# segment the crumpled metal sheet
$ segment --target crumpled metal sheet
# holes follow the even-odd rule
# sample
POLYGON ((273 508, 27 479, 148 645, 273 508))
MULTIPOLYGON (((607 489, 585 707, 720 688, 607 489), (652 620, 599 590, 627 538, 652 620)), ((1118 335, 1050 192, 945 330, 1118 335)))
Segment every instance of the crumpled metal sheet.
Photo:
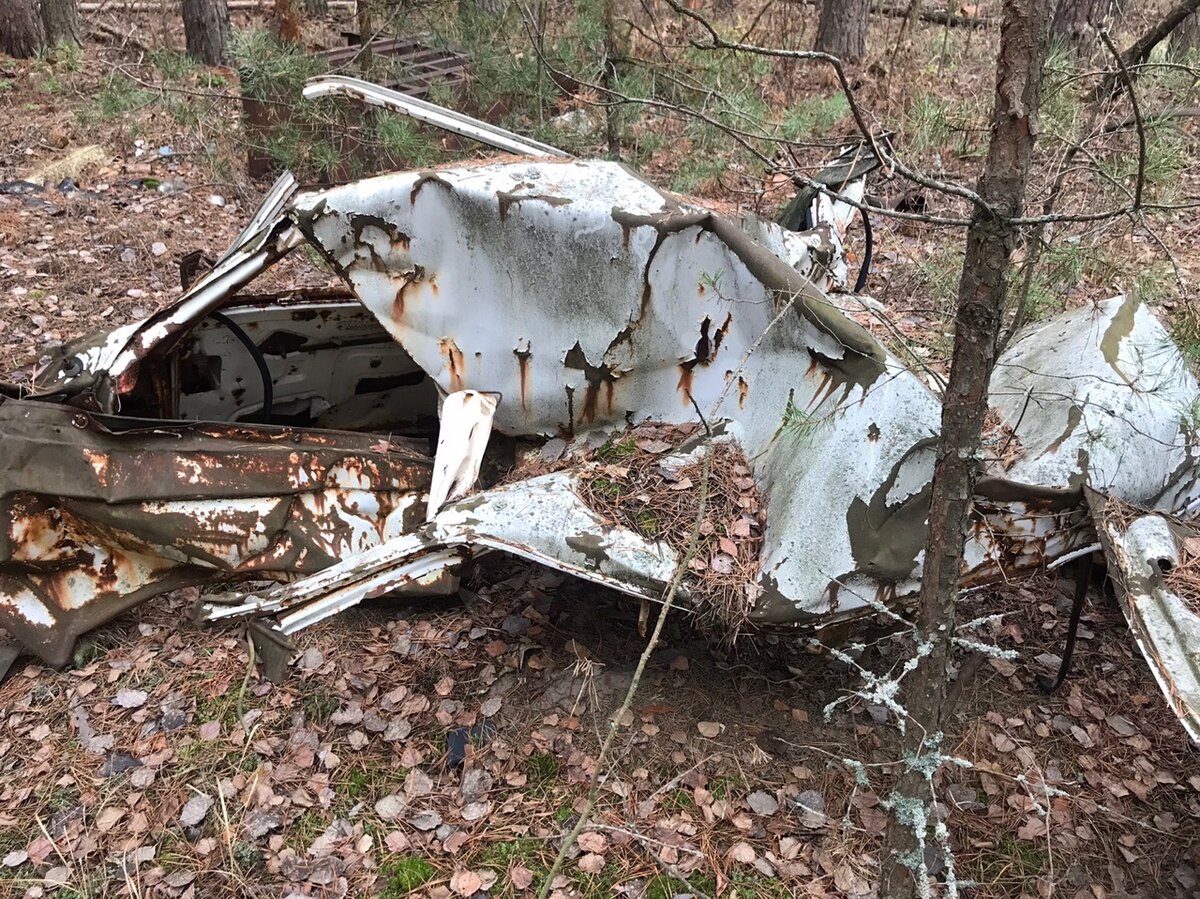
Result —
POLYGON ((36 375, 36 383, 46 385, 30 394, 35 398, 72 401, 108 413, 120 412, 121 397, 135 390, 141 363, 162 355, 197 322, 303 241, 302 235, 282 213, 298 187, 292 174, 286 173, 278 179, 249 223, 212 269, 192 284, 179 300, 143 320, 70 344, 62 356, 36 375))
MULTIPOLYGON (((201 605, 199 615, 211 622, 232 617, 271 615, 277 645, 288 647, 285 637, 369 598, 407 589, 412 582, 457 565, 466 557, 501 551, 634 596, 662 598, 680 560, 674 548, 607 521, 581 501, 578 481, 580 470, 552 473, 484 491, 446 506, 429 523, 368 552, 349 558, 311 577, 280 586, 261 595, 247 595, 241 603, 201 605)), ((689 595, 685 586, 679 593, 682 605, 689 595)))
POLYGON ((0 400, 0 611, 0 625, 50 664, 65 664, 77 636, 150 596, 185 585, 254 576, 267 578, 313 573, 413 530, 422 520, 430 472, 429 458, 402 449, 376 450, 370 435, 237 425, 148 422, 99 416, 52 403, 0 400))
POLYGON ((1122 609, 1134 638, 1171 707, 1194 742, 1200 744, 1200 615, 1195 607, 1169 587, 1165 574, 1172 568, 1180 565, 1184 540, 1200 541, 1200 522, 1187 523, 1174 516, 1121 506, 1097 491, 1088 490, 1088 499, 1122 609))
POLYGON ((1085 306, 1024 329, 998 361, 990 386, 989 402, 1015 431, 1018 454, 1003 476, 1025 484, 1081 488, 1084 484, 1136 504, 1163 510, 1184 510, 1200 496, 1200 386, 1166 328, 1142 301, 1132 294, 1085 306))
POLYGON ((493 421, 498 432, 516 436, 569 436, 619 430, 641 423, 695 421, 692 397, 709 416, 732 419, 771 511, 756 620, 789 621, 862 607, 876 597, 914 589, 939 407, 938 399, 864 330, 826 301, 806 276, 826 280, 821 266, 840 254, 833 227, 790 239, 776 226, 747 226, 793 248, 786 261, 750 237, 740 225, 663 192, 615 162, 523 162, 387 175, 296 197, 292 213, 305 234, 318 243, 363 301, 445 393, 475 388, 503 395, 493 421), (802 243, 828 236, 815 251, 802 243))

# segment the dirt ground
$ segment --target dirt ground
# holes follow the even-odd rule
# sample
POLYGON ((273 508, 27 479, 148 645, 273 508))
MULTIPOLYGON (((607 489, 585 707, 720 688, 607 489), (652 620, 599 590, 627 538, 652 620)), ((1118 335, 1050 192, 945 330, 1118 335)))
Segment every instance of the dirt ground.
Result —
MULTIPOLYGON (((149 602, 92 635, 63 672, 22 661, 0 688, 0 897, 532 896, 583 804, 597 749, 643 646, 636 606, 613 594, 526 564, 481 564, 460 601, 374 602, 300 634, 302 656, 288 681, 273 686, 252 667, 240 629, 198 627, 187 614, 195 589, 149 602)), ((843 701, 858 684, 857 672, 814 648, 805 634, 745 634, 732 647, 675 615, 621 734, 596 817, 554 888, 558 896, 669 898, 692 891, 738 897, 875 897, 896 735, 881 708, 843 701)), ((954 846, 952 873, 939 850, 926 853, 932 870, 970 896, 1099 899, 1200 896, 1200 765, 1109 598, 1094 584, 1068 683, 1053 696, 1039 692, 1034 677, 1054 674, 1063 645, 1072 583, 1043 576, 969 594, 962 620, 1005 612, 979 634, 1019 658, 964 657, 944 749, 971 764, 944 769, 936 781, 954 846)), ((0 189, 0 369, 29 384, 31 364, 62 340, 140 319, 179 296, 178 259, 195 248, 217 256, 238 232, 269 185, 243 175, 235 73, 191 71, 171 81, 138 49, 93 36, 79 60, 0 61, 0 182, 13 182, 86 146, 99 146, 97 160, 34 191, 0 189), (117 70, 148 85, 132 96, 109 81, 117 70)), ((867 290, 885 304, 915 353, 936 370, 945 365, 950 277, 962 232, 884 220, 875 226, 876 262, 867 290)), ((1051 292, 1060 306, 1109 295, 1141 276, 1169 316, 1183 303, 1175 271, 1194 267, 1197 221, 1178 214, 1148 230, 1126 223, 1080 232, 1051 292)), ((924 67, 908 72, 910 91, 955 99, 989 93, 988 39, 954 34, 957 75, 924 67)), ((760 180, 731 173, 694 192, 744 208, 779 202, 760 180)), ((295 254, 253 286, 337 285, 313 257, 295 254)), ((915 152, 929 170, 966 178, 978 158, 953 154, 951 133, 915 152)), ((863 66, 863 103, 914 125, 886 83, 863 66)), ((179 43, 159 16, 117 22, 150 48, 179 43)), ((878 671, 893 662, 891 637, 875 636, 857 661, 878 671)), ((681 162, 669 146, 650 157, 643 170, 666 183, 681 162)), ((942 30, 920 29, 915 57, 947 52, 942 30)), ((890 47, 895 21, 873 29, 872 45, 890 47)), ((1191 190, 1200 169, 1191 164, 1173 178, 1191 190)), ((1192 124, 1184 124, 1186 152, 1194 152, 1192 124)))

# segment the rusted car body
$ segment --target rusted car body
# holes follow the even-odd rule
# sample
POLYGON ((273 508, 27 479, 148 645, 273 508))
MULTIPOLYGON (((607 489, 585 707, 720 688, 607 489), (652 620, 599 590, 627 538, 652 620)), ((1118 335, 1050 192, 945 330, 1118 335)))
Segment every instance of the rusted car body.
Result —
MULTIPOLYGON (((0 497, 6 518, 0 552, 0 624, 51 664, 64 662, 76 635, 153 594, 186 583, 276 578, 280 586, 202 603, 203 619, 247 618, 275 674, 287 664, 290 633, 369 597, 408 590, 453 592, 462 561, 485 552, 509 552, 648 600, 659 599, 681 561, 678 548, 612 521, 581 498, 590 462, 506 482, 477 472, 511 470, 513 453, 549 442, 588 447, 643 424, 708 422, 743 452, 767 510, 756 581, 747 584, 750 622, 765 626, 822 625, 900 603, 917 592, 940 417, 940 398, 832 298, 847 282, 843 231, 855 209, 821 194, 814 202, 814 229, 799 234, 753 218, 734 220, 665 192, 619 164, 543 156, 386 175, 323 190, 301 191, 285 176, 232 248, 175 303, 140 323, 73 345, 38 377, 36 392, 0 404, 0 497), (241 292, 258 273, 306 242, 346 281, 352 295, 256 299, 241 292)), ((962 582, 974 585, 1013 576, 1096 544, 1084 487, 1147 508, 1186 513, 1200 502, 1196 380, 1156 317, 1135 298, 1119 297, 1034 326, 1019 334, 998 364, 990 401, 1007 429, 1005 461, 985 459, 968 537, 962 582)), ((663 466, 684 465, 700 451, 694 440, 665 454, 663 466)), ((860 179, 843 187, 846 197, 862 197, 860 179)))

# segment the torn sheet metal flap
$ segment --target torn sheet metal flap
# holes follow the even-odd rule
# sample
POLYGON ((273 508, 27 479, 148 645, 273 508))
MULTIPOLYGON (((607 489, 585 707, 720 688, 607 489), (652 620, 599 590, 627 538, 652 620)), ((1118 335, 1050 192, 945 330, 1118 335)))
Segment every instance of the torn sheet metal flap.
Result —
POLYGON ((201 616, 214 621, 235 614, 276 614, 279 632, 289 634, 369 598, 404 588, 407 583, 433 569, 457 564, 461 554, 499 550, 632 595, 661 598, 676 570, 678 555, 668 544, 646 538, 626 528, 605 521, 578 498, 576 476, 564 471, 481 492, 445 507, 430 524, 302 580, 279 587, 260 597, 249 596, 241 606, 213 605, 202 607, 201 616))
POLYGON ((1167 700, 1195 744, 1200 741, 1200 596, 1185 597, 1172 587, 1169 574, 1184 563, 1185 540, 1200 546, 1200 522, 1187 523, 1168 515, 1139 510, 1088 489, 1088 499, 1113 580, 1134 640, 1146 659, 1167 700))
MULTIPOLYGON (((38 373, 38 381, 47 384, 34 393, 34 397, 87 396, 89 405, 101 411, 112 412, 120 408, 119 396, 133 389, 139 365, 155 352, 162 353, 169 349, 172 341, 302 242, 302 235, 278 211, 288 196, 270 197, 259 214, 268 209, 276 214, 257 231, 240 236, 216 266, 201 277, 173 304, 141 321, 124 326, 98 338, 91 337, 68 345, 61 358, 51 363, 51 368, 38 373)), ((294 184, 283 184, 281 188, 293 189, 294 184)))

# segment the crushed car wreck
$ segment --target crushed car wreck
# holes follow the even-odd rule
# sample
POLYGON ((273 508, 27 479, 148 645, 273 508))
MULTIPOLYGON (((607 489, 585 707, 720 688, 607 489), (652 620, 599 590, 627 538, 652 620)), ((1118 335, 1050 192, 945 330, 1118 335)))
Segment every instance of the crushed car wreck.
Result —
MULTIPOLYGON (((63 665, 77 636, 150 596, 179 586, 275 579, 277 587, 205 598, 196 612, 205 620, 247 619, 271 674, 281 675, 290 655, 289 634, 370 597, 407 590, 452 594, 464 561, 487 552, 511 553, 650 601, 659 600, 684 556, 652 518, 617 515, 597 499, 596 474, 620 480, 637 452, 654 454, 654 476, 684 483, 698 458, 697 409, 713 428, 748 492, 736 514, 715 523, 714 548, 699 566, 743 573, 736 620, 762 626, 828 625, 916 595, 940 417, 940 398, 827 293, 848 286, 843 237, 855 208, 820 193, 812 200, 811 229, 799 233, 756 219, 727 217, 662 191, 620 164, 538 154, 387 176, 306 192, 285 175, 228 252, 173 304, 141 322, 72 345, 37 377, 37 390, 0 401, 0 495, 5 517, 0 554, 0 625, 49 664, 63 665), (317 249, 353 292, 260 298, 241 292, 260 273, 302 243, 317 249)), ((1200 502, 1197 382, 1160 321, 1132 295, 1078 309, 1020 332, 999 361, 990 394, 1010 451, 984 464, 968 536, 962 583, 980 584, 1026 572, 1103 543, 1108 553, 1124 539, 1096 518, 1096 495, 1162 513, 1194 514, 1200 502)), ((1165 624, 1128 612, 1147 635, 1139 640, 1185 721, 1198 720, 1200 678, 1171 678, 1165 624)), ((1161 613, 1178 627, 1200 628, 1192 608, 1178 604, 1161 613)), ((862 176, 840 188, 850 198, 862 197, 862 176)), ((697 606, 706 601, 690 577, 683 590, 697 606)))

